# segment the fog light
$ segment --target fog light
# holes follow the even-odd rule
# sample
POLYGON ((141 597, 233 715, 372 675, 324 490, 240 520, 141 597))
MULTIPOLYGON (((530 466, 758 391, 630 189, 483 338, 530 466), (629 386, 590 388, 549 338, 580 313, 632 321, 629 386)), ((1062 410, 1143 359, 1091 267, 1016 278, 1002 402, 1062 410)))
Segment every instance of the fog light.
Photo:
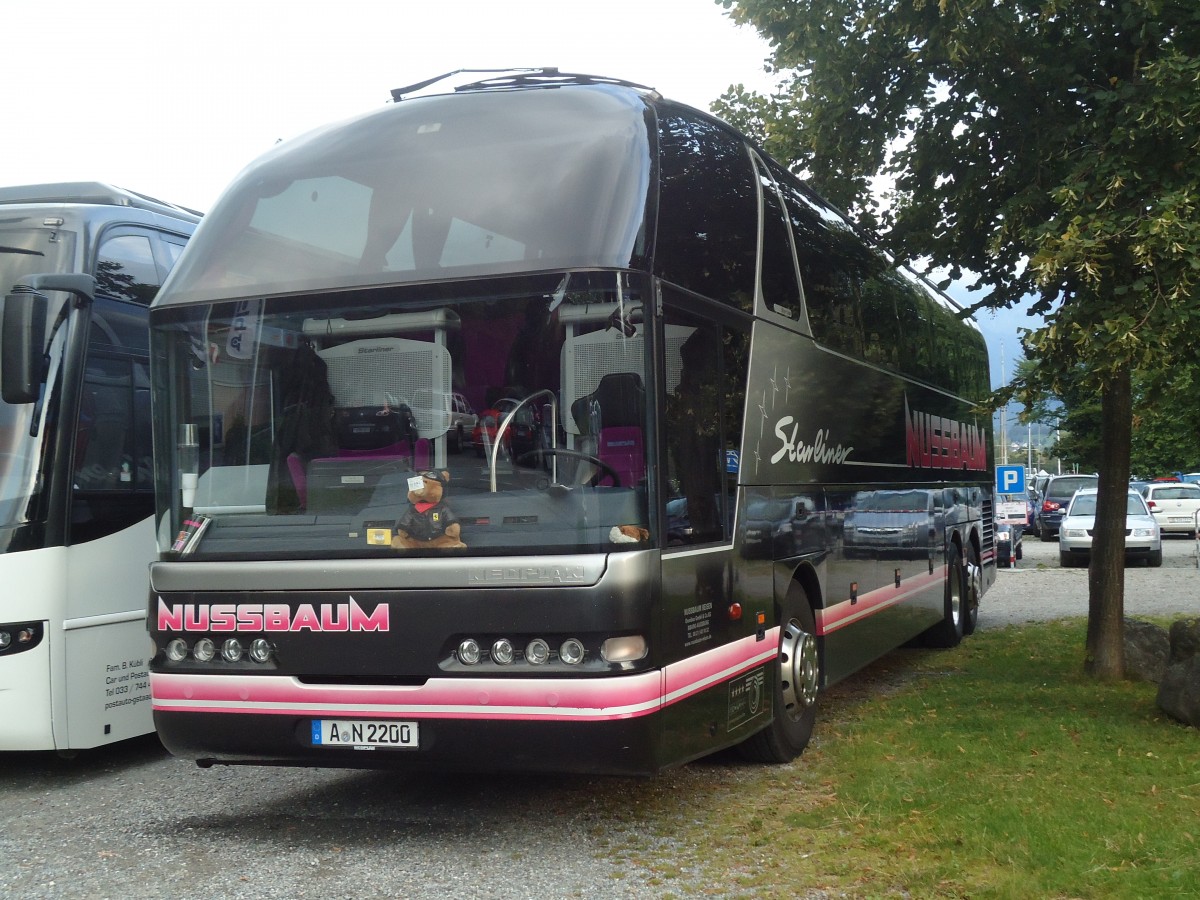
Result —
POLYGON ((222 657, 228 662, 237 662, 242 658, 243 652, 243 648, 240 642, 234 638, 229 638, 223 643, 221 651, 222 657))
POLYGON ((12 638, 10 633, 6 631, 0 631, 0 650, 6 649, 12 644, 12 638))
POLYGON ((562 662, 571 665, 576 665, 583 661, 585 650, 581 642, 577 639, 571 638, 563 642, 559 650, 559 656, 562 662))
POLYGON ((36 634, 33 629, 26 628, 20 630, 17 635, 17 643, 28 643, 34 640, 36 634))
POLYGON ((168 643, 165 649, 165 653, 168 660, 172 662, 179 662, 185 659, 187 655, 188 649, 186 641, 181 638, 175 638, 168 643))
POLYGON ((644 658, 647 654, 647 645, 644 637, 639 635, 616 637, 605 640, 601 648, 601 657, 607 662, 614 663, 635 661, 644 658))
POLYGON ((249 653, 250 659, 257 663, 265 663, 269 661, 272 650, 270 643, 266 639, 260 638, 253 641, 250 646, 249 653))
POLYGON ((457 651, 457 655, 461 663, 465 665, 475 665, 479 663, 481 659, 481 651, 478 643, 473 639, 468 638, 462 641, 459 646, 457 651))
POLYGON ((549 645, 543 640, 539 638, 530 641, 525 650, 525 657, 526 661, 534 665, 541 665, 546 663, 549 658, 549 645))
POLYGON ((509 665, 514 661, 515 653, 513 646, 509 640, 502 638, 494 642, 491 649, 491 658, 493 662, 502 665, 509 665))
POLYGON ((194 658, 198 661, 203 662, 207 662, 212 660, 216 653, 216 648, 214 642, 208 638, 201 638, 195 645, 193 651, 194 658))

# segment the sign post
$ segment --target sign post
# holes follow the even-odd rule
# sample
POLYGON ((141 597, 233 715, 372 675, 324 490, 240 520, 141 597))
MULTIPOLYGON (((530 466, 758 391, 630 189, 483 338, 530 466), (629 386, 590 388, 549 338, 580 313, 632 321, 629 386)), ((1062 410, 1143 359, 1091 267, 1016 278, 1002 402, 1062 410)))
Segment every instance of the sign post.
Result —
POLYGON ((996 523, 1007 530, 1008 540, 1008 563, 1010 568, 1016 568, 1017 548, 1027 519, 1025 468, 1018 465, 1001 465, 996 467, 996 523), (1004 500, 1005 496, 1019 496, 1020 501, 1004 500))

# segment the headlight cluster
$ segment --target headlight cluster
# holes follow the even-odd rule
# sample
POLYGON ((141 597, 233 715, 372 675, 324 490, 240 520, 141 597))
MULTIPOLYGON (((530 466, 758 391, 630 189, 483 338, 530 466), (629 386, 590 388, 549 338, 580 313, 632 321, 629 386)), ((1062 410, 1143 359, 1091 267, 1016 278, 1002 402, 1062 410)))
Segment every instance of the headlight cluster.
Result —
POLYGON ((182 662, 190 656, 197 662, 206 663, 218 658, 226 662, 233 663, 248 660, 259 664, 270 662, 274 655, 274 646, 264 638, 257 638, 246 645, 236 638, 228 638, 219 645, 209 637, 199 638, 192 647, 182 638, 175 638, 167 643, 164 654, 169 662, 176 663, 182 662))
POLYGON ((31 622, 27 623, 0 624, 0 654, 18 653, 33 648, 41 642, 44 631, 42 622, 31 622))
POLYGON ((1154 537, 1156 534, 1156 529, 1152 528, 1134 528, 1132 532, 1132 536, 1137 537, 1154 537))
POLYGON ((589 650, 582 640, 574 637, 553 641, 540 637, 529 639, 521 649, 512 639, 501 637, 491 640, 468 637, 461 640, 453 653, 457 661, 466 666, 474 666, 486 662, 501 666, 520 664, 542 666, 557 662, 569 666, 577 666, 585 662, 590 655, 607 663, 624 663, 639 660, 647 654, 645 638, 639 635, 610 638, 600 643, 598 649, 589 650))

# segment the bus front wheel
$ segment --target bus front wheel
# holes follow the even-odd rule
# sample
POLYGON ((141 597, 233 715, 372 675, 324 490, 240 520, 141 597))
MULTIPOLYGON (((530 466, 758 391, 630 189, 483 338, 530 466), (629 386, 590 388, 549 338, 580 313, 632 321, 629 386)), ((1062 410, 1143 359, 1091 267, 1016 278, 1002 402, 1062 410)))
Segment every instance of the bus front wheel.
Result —
POLYGON ((802 588, 793 584, 780 615, 780 637, 774 700, 774 718, 769 726, 746 739, 737 747, 743 757, 753 762, 786 763, 798 756, 809 743, 815 725, 817 697, 821 681, 820 659, 815 632, 815 621, 809 601, 802 588))

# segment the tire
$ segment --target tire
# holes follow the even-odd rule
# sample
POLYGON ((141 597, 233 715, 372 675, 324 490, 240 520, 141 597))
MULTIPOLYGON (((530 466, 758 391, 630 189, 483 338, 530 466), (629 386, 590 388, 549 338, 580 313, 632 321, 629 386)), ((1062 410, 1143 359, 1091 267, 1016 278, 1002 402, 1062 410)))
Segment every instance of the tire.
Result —
POLYGON ((807 747, 815 727, 817 700, 822 678, 822 668, 815 632, 815 620, 808 597, 802 587, 794 583, 788 593, 783 609, 779 610, 780 642, 774 693, 774 716, 770 725, 746 739, 737 748, 742 757, 753 762, 778 764, 790 762, 807 747))
POLYGON ((960 643, 964 634, 964 610, 969 602, 968 598, 969 590, 964 563, 958 546, 952 544, 948 552, 943 615, 942 621, 927 630, 924 635, 926 645, 938 648, 952 648, 960 643))
MULTIPOLYGON (((977 627, 980 601, 983 594, 983 575, 977 552, 973 544, 968 544, 966 566, 964 571, 965 591, 962 618, 962 634, 966 636, 974 633, 977 627)), ((1020 544, 1018 544, 1016 559, 1021 559, 1020 544)))
POLYGON ((1060 568, 1069 568, 1073 566, 1074 562, 1072 555, 1068 552, 1064 551, 1060 549, 1059 556, 1060 568))
POLYGON ((1163 552, 1161 548, 1159 550, 1152 552, 1148 559, 1147 563, 1149 567, 1161 567, 1163 560, 1163 552))
POLYGON ((1047 530, 1043 529, 1039 531, 1039 539, 1043 542, 1051 542, 1055 539, 1055 535, 1051 532, 1047 530))

